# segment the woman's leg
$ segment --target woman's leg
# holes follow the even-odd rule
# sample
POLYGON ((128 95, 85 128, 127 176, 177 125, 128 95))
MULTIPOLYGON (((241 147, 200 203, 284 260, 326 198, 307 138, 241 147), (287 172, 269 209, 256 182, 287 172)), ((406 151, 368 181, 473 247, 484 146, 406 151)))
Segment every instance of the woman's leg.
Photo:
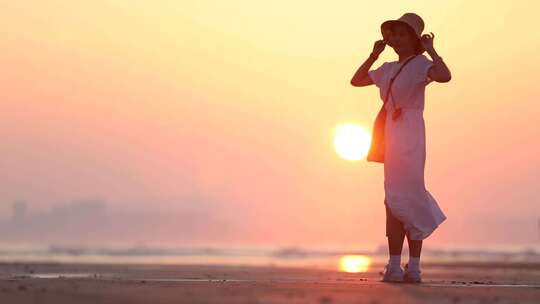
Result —
POLYGON ((420 278, 419 273, 420 275, 420 257, 422 246, 422 240, 412 240, 409 234, 407 234, 408 245, 409 249, 409 260, 406 267, 410 277, 412 275, 417 282, 420 278))
POLYGON ((419 258, 421 254, 422 245, 423 241, 421 240, 411 240, 408 234, 407 236, 409 251, 409 256, 419 258))
POLYGON ((386 218, 386 235, 388 239, 389 253, 391 255, 401 255, 406 231, 405 231, 403 223, 393 216, 389 208, 386 203, 386 199, 385 198, 386 218))

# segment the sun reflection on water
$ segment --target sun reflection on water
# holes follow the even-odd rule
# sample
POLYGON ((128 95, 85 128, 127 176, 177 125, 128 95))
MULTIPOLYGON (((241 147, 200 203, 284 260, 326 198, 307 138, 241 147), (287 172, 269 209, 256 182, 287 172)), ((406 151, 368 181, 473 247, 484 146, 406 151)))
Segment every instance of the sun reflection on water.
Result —
POLYGON ((368 256, 362 255, 345 255, 340 257, 339 264, 339 270, 343 272, 357 273, 358 272, 366 272, 371 264, 371 260, 368 256))

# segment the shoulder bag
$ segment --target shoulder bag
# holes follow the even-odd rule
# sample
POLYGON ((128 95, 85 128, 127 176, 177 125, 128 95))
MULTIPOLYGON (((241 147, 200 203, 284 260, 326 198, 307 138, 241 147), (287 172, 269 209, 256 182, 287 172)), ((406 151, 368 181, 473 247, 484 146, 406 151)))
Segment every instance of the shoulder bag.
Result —
MULTIPOLYGON (((371 142, 369 151, 367 155, 367 162, 375 162, 384 163, 384 152, 385 148, 384 144, 385 140, 385 130, 386 116, 387 112, 385 107, 388 100, 389 95, 391 95, 391 88, 394 81, 406 64, 417 56, 412 56, 406 60, 394 76, 390 80, 389 86, 382 106, 375 120, 373 129, 371 142)), ((392 101, 394 105, 395 110, 391 119, 396 120, 401 114, 401 108, 396 108, 394 99, 392 96, 392 101)))

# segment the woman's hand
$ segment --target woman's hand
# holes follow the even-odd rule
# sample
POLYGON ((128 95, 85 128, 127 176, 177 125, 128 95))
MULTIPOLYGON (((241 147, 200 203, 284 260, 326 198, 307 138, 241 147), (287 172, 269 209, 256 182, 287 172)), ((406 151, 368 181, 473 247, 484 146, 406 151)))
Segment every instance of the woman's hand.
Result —
POLYGON ((434 35, 431 31, 430 34, 426 34, 422 35, 421 39, 421 43, 424 50, 428 52, 432 51, 434 48, 433 43, 434 39, 434 35))
POLYGON ((382 40, 377 40, 374 44, 374 45, 372 53, 377 56, 379 56, 383 51, 386 45, 385 41, 381 39, 382 40))
POLYGON ((430 32, 431 35, 428 34, 422 35, 421 39, 422 47, 426 50, 433 60, 433 65, 429 68, 428 73, 429 78, 435 81, 440 82, 447 82, 451 80, 451 73, 450 71, 442 59, 437 53, 434 48, 433 43, 434 34, 430 32))

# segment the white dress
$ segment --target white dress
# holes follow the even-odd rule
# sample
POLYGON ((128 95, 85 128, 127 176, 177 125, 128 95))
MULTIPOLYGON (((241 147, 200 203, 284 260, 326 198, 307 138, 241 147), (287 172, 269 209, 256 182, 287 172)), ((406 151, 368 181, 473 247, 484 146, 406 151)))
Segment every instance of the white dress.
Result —
MULTIPOLYGON (((424 172, 426 156, 425 131, 425 125, 423 116, 425 88, 431 81, 428 75, 428 69, 434 63, 422 54, 412 59, 402 70, 395 80, 392 87, 392 93, 385 107, 387 111, 385 130, 385 145, 384 184, 386 203, 393 215, 402 222, 410 238, 414 240, 422 240, 428 237, 446 218, 435 199, 425 187, 424 178, 424 172), (392 98, 393 97, 397 107, 402 107, 402 114, 396 121, 392 120, 393 107, 392 98)), ((380 91, 380 98, 384 100, 391 77, 395 75, 402 63, 395 61, 383 63, 379 68, 367 72, 380 91)))

